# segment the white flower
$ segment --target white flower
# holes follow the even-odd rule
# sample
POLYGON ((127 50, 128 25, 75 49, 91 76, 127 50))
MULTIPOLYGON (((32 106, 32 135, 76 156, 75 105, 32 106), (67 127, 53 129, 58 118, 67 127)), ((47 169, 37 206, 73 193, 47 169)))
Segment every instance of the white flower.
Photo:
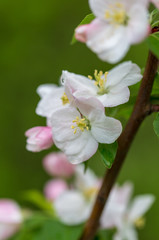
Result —
POLYGON ((101 60, 107 61, 111 63, 115 63, 122 59, 125 55, 129 49, 130 45, 141 42, 145 38, 148 33, 148 21, 147 0, 111 0, 89 0, 90 7, 92 11, 96 17, 90 24, 84 25, 79 26, 76 30, 76 37, 78 41, 86 42, 87 46, 94 52, 98 55, 101 60))
MULTIPOLYGON (((106 107, 113 107, 124 103, 128 101, 130 96, 130 92, 128 86, 135 84, 140 81, 142 77, 140 69, 137 65, 130 62, 125 62, 119 65, 108 72, 104 74, 101 70, 98 74, 96 70, 94 75, 95 81, 90 75, 88 78, 81 75, 74 74, 67 71, 63 71, 61 78, 63 83, 65 87, 69 87, 73 93, 74 96, 79 97, 85 97, 86 99, 90 97, 95 97, 106 107)), ((64 90, 67 91, 67 89, 64 90)))
POLYGON ((52 130, 56 146, 64 152, 71 163, 76 164, 80 163, 87 160, 94 155, 97 150, 98 146, 98 142, 103 143, 111 144, 120 136, 122 129, 121 123, 117 120, 109 117, 106 117, 103 106, 98 100, 94 98, 90 98, 86 100, 83 98, 75 98, 76 107, 71 107, 63 108, 58 110, 52 115, 51 120, 52 130))
POLYGON ((68 225, 76 225, 81 223, 87 220, 91 212, 94 203, 95 197, 100 185, 99 180, 95 175, 90 169, 87 169, 86 174, 84 171, 84 166, 78 165, 76 168, 75 177, 75 181, 74 186, 71 190, 67 190, 57 198, 54 201, 53 205, 59 219, 64 223, 68 225))
POLYGON ((49 119, 53 113, 53 112, 62 107, 67 107, 65 106, 69 105, 69 101, 65 93, 64 92, 64 87, 60 86, 59 88, 57 85, 51 84, 45 84, 38 87, 37 92, 41 98, 40 102, 38 104, 36 109, 36 113, 41 116, 46 117, 49 119))
POLYGON ((69 190, 67 191, 66 191, 56 199, 55 198, 54 207, 58 216, 62 222, 68 225, 75 225, 79 224, 87 219, 90 213, 90 206, 87 202, 83 195, 79 191, 73 190, 69 190))
POLYGON ((148 210, 150 208, 154 201, 154 196, 149 194, 135 197, 133 201, 131 202, 130 203, 130 199, 132 192, 132 185, 130 184, 124 184, 123 188, 117 186, 113 189, 109 198, 108 203, 104 210, 103 214, 101 218, 101 224, 102 228, 112 228, 116 227, 117 228, 117 232, 114 236, 113 240, 137 240, 138 238, 136 227, 142 227, 144 224, 144 220, 143 216, 148 210))

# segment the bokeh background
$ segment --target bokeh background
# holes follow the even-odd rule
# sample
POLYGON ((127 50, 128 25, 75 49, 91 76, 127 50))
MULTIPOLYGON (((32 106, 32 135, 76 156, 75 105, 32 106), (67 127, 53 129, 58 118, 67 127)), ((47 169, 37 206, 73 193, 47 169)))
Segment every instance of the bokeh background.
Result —
MULTIPOLYGON (((74 29, 84 17, 90 11, 86 0, 75 1, 43 0, 0 0, 0 78, 1 82, 0 99, 1 108, 0 127, 0 197, 20 199, 21 194, 24 190, 31 189, 37 189, 42 190, 44 184, 49 177, 44 171, 42 167, 42 159, 48 151, 40 153, 30 153, 25 150, 25 142, 24 131, 31 127, 45 124, 45 120, 35 114, 35 108, 38 102, 39 98, 36 93, 36 89, 40 84, 49 83, 58 83, 62 69, 85 75, 92 74, 95 69, 104 70, 108 70, 111 66, 106 63, 102 62, 89 50, 82 44, 78 43, 71 47, 70 43, 74 29)), ((156 197, 156 201, 152 208, 147 215, 147 220, 146 227, 139 232, 141 240, 159 239, 158 223, 159 218, 159 141, 153 132, 152 123, 154 115, 145 121, 137 135, 118 179, 120 183, 129 180, 134 182, 135 190, 135 194, 153 193, 156 197)), ((132 47, 125 59, 127 60, 131 59, 141 67, 144 67, 147 56, 148 49, 146 43, 132 47)), ((96 158, 90 161, 90 166, 95 170, 98 175, 102 175, 104 170, 102 163, 96 158)))

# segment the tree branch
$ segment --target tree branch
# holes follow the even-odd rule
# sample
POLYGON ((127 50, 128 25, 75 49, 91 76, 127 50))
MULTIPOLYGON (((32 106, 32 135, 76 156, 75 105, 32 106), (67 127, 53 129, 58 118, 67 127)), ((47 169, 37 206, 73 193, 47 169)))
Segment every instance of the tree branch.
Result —
POLYGON ((114 184, 122 166, 130 147, 137 132, 141 124, 145 118, 147 116, 153 111, 159 107, 152 104, 151 110, 146 106, 150 106, 150 96, 152 89, 155 76, 158 68, 159 62, 157 58, 150 52, 148 58, 143 78, 138 95, 134 109, 130 118, 123 132, 118 141, 119 145, 115 161, 111 169, 106 172, 101 188, 99 191, 95 204, 90 217, 88 221, 85 226, 83 233, 80 240, 92 240, 95 235, 99 225, 99 220, 111 190, 114 184))

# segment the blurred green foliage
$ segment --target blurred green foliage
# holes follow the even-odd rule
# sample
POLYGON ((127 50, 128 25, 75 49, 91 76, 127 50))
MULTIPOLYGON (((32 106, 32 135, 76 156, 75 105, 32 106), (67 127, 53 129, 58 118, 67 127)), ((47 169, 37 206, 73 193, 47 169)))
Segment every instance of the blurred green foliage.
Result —
MULTIPOLYGON (((74 2, 73 0, 66 1, 50 0, 17 0, 13 1, 9 0, 0 0, 0 68, 1 90, 0 99, 1 107, 0 130, 1 134, 0 145, 0 197, 11 197, 20 200, 21 192, 28 189, 37 189, 42 190, 43 186, 48 178, 42 167, 41 161, 47 151, 35 154, 25 151, 25 142, 24 131, 31 127, 45 124, 45 120, 35 115, 35 108, 39 98, 35 92, 38 85, 46 83, 58 83, 62 69, 85 75, 92 74, 95 69, 107 71, 111 66, 106 63, 102 62, 83 44, 78 43, 72 46, 70 44, 74 29, 85 16, 90 12, 87 1, 83 0, 74 2)), ((152 123, 154 115, 145 121, 136 137, 119 177, 119 183, 129 179, 134 182, 136 194, 153 193, 156 197, 156 202, 148 214, 146 227, 139 232, 141 240, 159 239, 158 224, 159 209, 158 205, 159 197, 159 189, 158 185, 159 179, 159 159, 158 155, 159 141, 153 131, 152 123)), ((132 47, 125 59, 135 61, 142 69, 145 65, 148 49, 146 43, 132 47)), ((88 164, 95 169, 97 174, 102 175, 104 171, 103 164, 97 159, 101 156, 97 154, 88 164)))

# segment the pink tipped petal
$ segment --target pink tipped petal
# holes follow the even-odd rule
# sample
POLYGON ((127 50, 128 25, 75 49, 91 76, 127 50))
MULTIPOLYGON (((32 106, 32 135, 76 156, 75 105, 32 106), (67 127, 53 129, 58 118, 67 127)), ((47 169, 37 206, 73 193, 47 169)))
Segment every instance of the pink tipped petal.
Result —
POLYGON ((27 138, 27 147, 26 145, 27 150, 34 152, 39 152, 45 149, 46 149, 50 148, 53 144, 52 131, 50 127, 35 127, 26 131, 25 135, 27 138))
POLYGON ((56 179, 58 180, 52 180, 48 182, 45 186, 44 191, 46 197, 49 201, 53 201, 54 200, 58 197, 64 192, 68 189, 68 187, 66 183, 65 182, 65 181, 58 179, 60 180, 56 179))
POLYGON ((85 43, 87 40, 87 31, 89 28, 89 24, 85 25, 82 25, 76 28, 75 33, 75 38, 79 41, 85 43))
POLYGON ((103 112, 105 111, 104 108, 103 104, 97 99, 95 97, 91 97, 86 99, 83 97, 77 97, 76 100, 76 105, 79 109, 81 113, 89 119, 89 115, 91 115, 93 110, 96 109, 100 109, 102 113, 103 112))
POLYGON ((69 163, 67 158, 65 154, 60 152, 58 153, 51 153, 46 156, 43 160, 43 165, 45 169, 50 175, 60 177, 71 177, 74 173, 75 169, 74 165, 73 165, 69 163))

